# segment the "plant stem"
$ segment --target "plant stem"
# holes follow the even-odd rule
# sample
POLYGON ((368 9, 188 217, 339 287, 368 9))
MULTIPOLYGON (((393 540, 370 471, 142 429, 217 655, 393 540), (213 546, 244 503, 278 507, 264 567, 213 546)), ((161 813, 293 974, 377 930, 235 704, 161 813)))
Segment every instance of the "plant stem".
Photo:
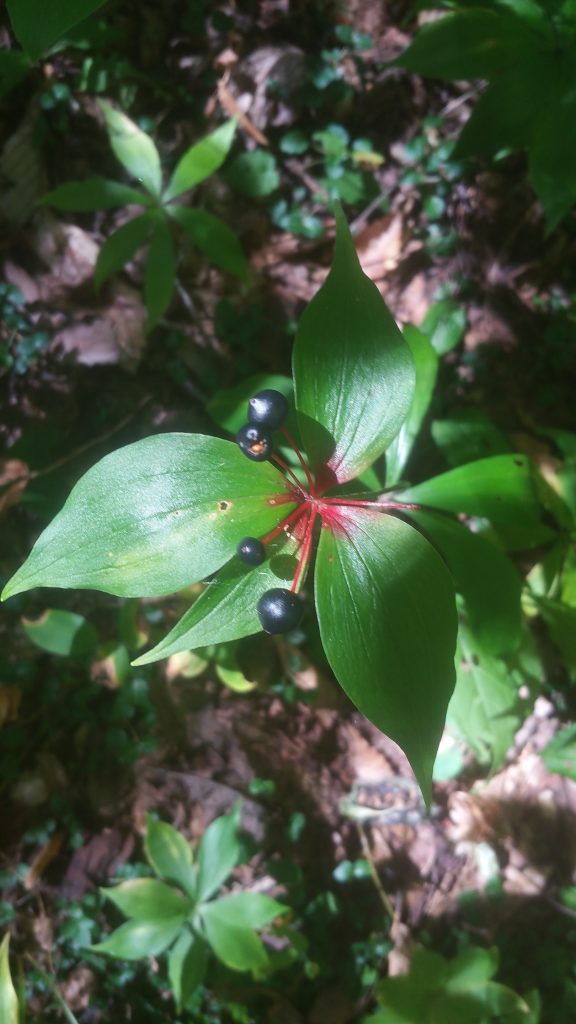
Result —
POLYGON ((302 551, 294 579, 290 590, 295 593, 302 577, 308 562, 312 545, 313 534, 313 530, 316 518, 318 514, 318 509, 315 505, 311 507, 310 517, 306 526, 306 530, 302 544, 302 551))
POLYGON ((275 453, 270 456, 272 461, 282 468, 291 479, 295 486, 298 488, 299 492, 307 498, 308 495, 294 472, 280 456, 275 453))
POLYGON ((424 506, 412 503, 407 503, 385 502, 357 500, 336 497, 328 498, 322 497, 322 503, 343 506, 366 507, 373 507, 381 510, 392 509, 423 510, 424 506))
POLYGON ((277 536, 291 523, 296 519, 301 516, 306 509, 306 503, 303 502, 287 516, 282 520, 280 524, 276 527, 267 535, 261 539, 261 543, 266 544, 277 536))
POLYGON ((281 427, 281 431, 285 438, 296 454, 305 473, 310 491, 311 497, 318 498, 314 482, 309 469, 299 449, 291 435, 285 427, 281 427))

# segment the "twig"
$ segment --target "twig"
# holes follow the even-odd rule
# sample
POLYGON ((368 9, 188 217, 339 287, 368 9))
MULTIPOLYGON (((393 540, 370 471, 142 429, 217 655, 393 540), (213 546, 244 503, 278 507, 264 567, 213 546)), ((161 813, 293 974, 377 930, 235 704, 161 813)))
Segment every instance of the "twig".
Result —
POLYGON ((363 829, 359 822, 355 822, 356 828, 361 844, 363 854, 369 866, 371 876, 383 906, 386 912, 390 917, 392 921, 396 921, 397 915, 382 885, 375 865, 367 838, 363 829))

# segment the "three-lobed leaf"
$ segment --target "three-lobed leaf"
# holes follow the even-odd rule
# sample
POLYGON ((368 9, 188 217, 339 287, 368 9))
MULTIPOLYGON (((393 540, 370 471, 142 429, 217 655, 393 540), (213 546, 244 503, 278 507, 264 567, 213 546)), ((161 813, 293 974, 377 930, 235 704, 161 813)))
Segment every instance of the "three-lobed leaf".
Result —
POLYGON ((159 595, 173 592, 212 573, 231 558, 240 539, 248 533, 263 535, 277 523, 282 513, 291 509, 286 481, 271 464, 249 462, 234 444, 210 436, 172 433, 149 437, 113 452, 90 469, 75 486, 60 513, 42 533, 26 562, 5 587, 3 598, 39 586, 93 588, 121 596, 159 595))
POLYGON ((362 271, 349 230, 341 210, 336 208, 337 233, 334 261, 325 283, 305 310, 298 327, 293 358, 296 404, 301 435, 313 467, 320 470, 327 483, 344 482, 360 475, 388 446, 400 429, 411 404, 414 385, 414 368, 410 350, 376 287, 362 271))
POLYGON ((427 802, 431 796, 432 769, 445 720, 445 714, 454 685, 454 654, 457 626, 453 582, 441 557, 417 530, 397 518, 370 510, 349 508, 338 512, 338 525, 322 531, 317 557, 315 595, 321 636, 325 652, 336 677, 355 705, 375 724, 399 744, 408 757, 427 802))

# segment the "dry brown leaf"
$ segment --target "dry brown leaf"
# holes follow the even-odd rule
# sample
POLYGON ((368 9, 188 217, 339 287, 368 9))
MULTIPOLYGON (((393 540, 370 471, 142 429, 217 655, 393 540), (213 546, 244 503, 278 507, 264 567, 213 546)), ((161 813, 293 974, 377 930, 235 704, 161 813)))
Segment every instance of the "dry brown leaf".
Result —
POLYGON ((24 888, 28 891, 32 890, 36 885, 39 879, 49 865, 57 856, 62 846, 65 836, 65 831, 58 831, 51 836, 47 843, 45 843, 33 860, 31 865, 23 881, 24 888))
POLYGON ((0 460, 0 517, 14 505, 17 504, 28 483, 30 473, 28 465, 19 459, 0 460))

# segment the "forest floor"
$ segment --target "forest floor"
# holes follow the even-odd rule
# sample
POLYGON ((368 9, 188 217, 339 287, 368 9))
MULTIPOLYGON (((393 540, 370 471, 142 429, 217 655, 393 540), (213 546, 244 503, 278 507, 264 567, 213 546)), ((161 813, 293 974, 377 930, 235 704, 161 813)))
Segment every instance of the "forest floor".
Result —
MULTIPOLYGON (((0 105, 5 131, 0 171, 7 184, 0 207, 4 225, 0 254, 5 284, 0 342, 11 359, 0 363, 2 575, 8 579, 80 475, 107 451, 160 430, 218 431, 205 408, 215 392, 251 374, 289 372, 294 323, 325 277, 333 249, 333 227, 324 196, 326 170, 320 150, 284 155, 277 140, 290 129, 310 136, 336 122, 354 139, 370 138, 380 164, 346 162, 346 172, 367 176, 347 211, 361 260, 400 323, 420 324, 433 302, 448 300, 463 318, 459 343, 444 358, 432 416, 477 408, 545 471, 557 465, 557 453, 540 428, 574 429, 574 320, 556 313, 573 299, 576 238, 571 221, 548 236, 520 155, 454 169, 449 145, 470 112, 478 87, 426 82, 386 66, 408 43, 414 28, 404 2, 339 4, 339 23, 371 37, 364 48, 338 42, 328 7, 263 2, 217 6, 221 17, 178 3, 110 6, 120 42, 92 54, 114 100, 131 102, 130 116, 148 117, 167 161, 189 144, 205 118, 244 112, 240 132, 247 151, 258 144, 276 159, 281 178, 273 196, 246 197, 218 178, 207 183, 201 201, 233 227, 249 257, 254 279, 247 290, 188 251, 181 258, 177 295, 159 326, 146 338, 141 265, 137 259, 96 294, 91 283, 98 249, 126 211, 66 215, 36 204, 49 187, 96 173, 118 175, 92 91, 80 85, 87 51, 66 46, 40 65, 0 105), (275 225, 271 210, 281 200, 308 218, 300 235, 275 225)), ((237 649, 242 674, 254 687, 242 694, 222 685, 211 662, 197 675, 176 658, 119 682, 107 654, 62 659, 37 650, 19 626, 55 606, 84 615, 111 648, 126 631, 147 636, 173 622, 186 596, 136 603, 84 592, 38 591, 10 602, 1 616, 0 720, 3 736, 1 881, 7 886, 1 913, 31 979, 30 1020, 64 1020, 45 979, 51 975, 78 1022, 175 1020, 142 967, 108 978, 83 959, 82 949, 101 938, 108 920, 94 893, 132 861, 141 863, 145 814, 151 810, 197 841, 210 821, 241 797, 248 856, 233 878, 242 887, 257 886, 292 905, 309 945, 285 981, 227 982, 229 1002, 249 1001, 251 1020, 281 1024, 347 1024, 372 1009, 376 977, 404 972, 415 943, 452 955, 467 941, 500 948, 500 979, 521 993, 539 988, 549 1024, 568 1024, 576 1013, 576 914, 558 898, 576 869, 576 783, 547 771, 539 755, 572 707, 569 692, 560 704, 545 685, 501 765, 491 778, 451 734, 445 739, 431 813, 425 813, 403 754, 354 710, 313 648, 250 637, 237 649)), ((428 432, 411 467, 414 477, 443 470, 446 464, 428 432)), ((193 1021, 245 1019, 208 1001, 193 1021)), ((546 659, 554 679, 563 675, 552 649, 546 659)))

